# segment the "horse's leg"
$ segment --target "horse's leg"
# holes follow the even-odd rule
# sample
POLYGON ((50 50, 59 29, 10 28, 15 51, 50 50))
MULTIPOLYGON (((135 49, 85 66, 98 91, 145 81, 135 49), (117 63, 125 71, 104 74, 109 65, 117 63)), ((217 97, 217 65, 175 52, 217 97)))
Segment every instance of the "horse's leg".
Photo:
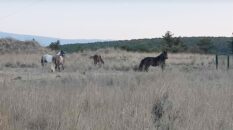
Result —
POLYGON ((55 72, 58 68, 57 64, 56 63, 55 66, 55 72))
POLYGON ((44 67, 45 61, 42 55, 41 62, 42 67, 44 67))
POLYGON ((55 65, 55 70, 59 71, 60 73, 60 66, 57 62, 55 65))
POLYGON ((143 71, 144 65, 143 61, 144 63, 143 59, 140 63, 139 67, 139 71, 143 71))
POLYGON ((163 72, 164 69, 164 65, 162 63, 161 68, 163 72))
POLYGON ((101 61, 103 65, 104 63, 104 62, 101 57, 101 61))
POLYGON ((139 66, 138 69, 138 71, 142 71, 142 66, 139 66))
POLYGON ((138 70, 141 71, 142 71, 143 67, 144 66, 139 66, 138 70))
POLYGON ((142 66, 142 71, 147 71, 145 70, 149 67, 145 64, 143 65, 142 66))
POLYGON ((148 72, 149 66, 151 65, 145 65, 144 71, 145 70, 147 72, 148 72))
POLYGON ((59 73, 61 71, 60 66, 62 65, 58 65, 58 67, 59 73))
POLYGON ((50 66, 51 72, 55 72, 55 68, 54 64, 51 64, 51 68, 50 66))
POLYGON ((165 65, 165 63, 162 63, 161 66, 162 71, 164 71, 165 65))

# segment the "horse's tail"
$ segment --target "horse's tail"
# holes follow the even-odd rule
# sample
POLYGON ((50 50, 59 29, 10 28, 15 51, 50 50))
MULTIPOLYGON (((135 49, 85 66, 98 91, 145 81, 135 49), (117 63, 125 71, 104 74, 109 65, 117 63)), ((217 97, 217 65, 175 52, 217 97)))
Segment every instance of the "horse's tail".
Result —
POLYGON ((65 64, 65 56, 62 56, 63 60, 63 64, 65 64))
POLYGON ((139 67, 139 71, 142 71, 144 63, 144 58, 140 63, 139 67))
POLYGON ((42 55, 41 60, 41 64, 43 68, 44 65, 44 59, 42 55))
POLYGON ((104 62, 101 56, 99 57, 101 62, 104 64, 104 62))
POLYGON ((56 56, 52 56, 52 63, 55 64, 56 64, 56 56))

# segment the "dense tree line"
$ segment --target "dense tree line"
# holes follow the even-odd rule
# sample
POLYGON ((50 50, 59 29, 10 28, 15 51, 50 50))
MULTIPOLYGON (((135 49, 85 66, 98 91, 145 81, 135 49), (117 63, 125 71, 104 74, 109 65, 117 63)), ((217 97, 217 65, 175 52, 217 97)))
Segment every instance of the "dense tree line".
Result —
POLYGON ((127 51, 146 52, 159 52, 163 50, 167 50, 167 51, 175 53, 180 52, 201 53, 214 53, 228 54, 232 52, 233 52, 233 38, 229 37, 174 37, 172 33, 169 31, 162 36, 162 38, 142 39, 125 40, 115 41, 109 41, 92 43, 82 44, 77 43, 75 44, 71 44, 61 45, 60 48, 68 52, 79 52, 85 50, 96 50, 102 48, 115 48, 122 49, 127 51))

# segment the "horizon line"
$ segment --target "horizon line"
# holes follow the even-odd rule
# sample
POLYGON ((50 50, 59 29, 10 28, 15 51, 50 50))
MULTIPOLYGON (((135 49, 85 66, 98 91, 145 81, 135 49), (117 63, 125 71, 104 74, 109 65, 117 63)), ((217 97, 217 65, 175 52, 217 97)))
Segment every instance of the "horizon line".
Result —
MULTIPOLYGON (((0 33, 6 33, 16 35, 21 35, 34 36, 38 37, 51 38, 63 40, 103 40, 107 41, 105 40, 112 41, 127 40, 143 39, 150 39, 157 38, 162 38, 163 35, 162 35, 159 37, 158 36, 152 37, 145 37, 129 38, 121 38, 117 39, 111 38, 74 38, 60 37, 52 36, 48 36, 37 34, 31 34, 19 33, 9 32, 1 31, 0 29, 0 33)), ((233 37, 233 33, 230 34, 232 34, 231 36, 215 35, 216 36, 210 35, 194 35, 190 36, 186 35, 180 36, 182 35, 175 35, 173 34, 174 37, 182 37, 180 38, 185 37, 233 37)), ((166 33, 165 31, 164 35, 166 33)))

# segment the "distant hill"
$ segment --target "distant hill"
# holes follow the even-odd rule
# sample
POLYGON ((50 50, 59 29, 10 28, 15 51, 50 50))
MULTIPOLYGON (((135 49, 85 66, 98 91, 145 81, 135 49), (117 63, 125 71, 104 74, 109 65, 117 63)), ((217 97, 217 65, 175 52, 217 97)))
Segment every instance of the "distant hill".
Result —
MULTIPOLYGON (((106 48, 110 47, 113 48, 117 48, 129 51, 146 52, 158 52, 162 50, 163 43, 163 39, 161 38, 153 38, 151 39, 141 39, 125 40, 113 41, 99 42, 84 44, 70 44, 62 45, 62 49, 68 52, 77 52, 85 50, 96 50, 102 48, 106 48)), ((231 40, 231 38, 229 37, 181 37, 182 44, 183 42, 187 47, 188 48, 184 51, 187 52, 194 52, 199 53, 199 50, 197 49, 197 45, 200 41, 201 39, 205 38, 209 38, 213 44, 214 46, 215 47, 208 52, 209 53, 216 53, 227 54, 231 53, 230 46, 229 48, 229 43, 231 40)))
POLYGON ((20 41, 15 39, 9 38, 0 38, 0 54, 11 53, 38 53, 45 52, 48 50, 45 48, 40 46, 38 42, 32 40, 28 41, 20 41))
POLYGON ((55 41, 60 40, 61 45, 62 44, 77 43, 90 43, 95 42, 102 41, 104 40, 94 39, 68 39, 54 38, 50 37, 38 36, 32 35, 16 34, 12 33, 0 32, 0 38, 12 38, 22 41, 26 41, 34 39, 38 42, 40 43, 40 45, 44 46, 48 46, 50 43, 55 41))

